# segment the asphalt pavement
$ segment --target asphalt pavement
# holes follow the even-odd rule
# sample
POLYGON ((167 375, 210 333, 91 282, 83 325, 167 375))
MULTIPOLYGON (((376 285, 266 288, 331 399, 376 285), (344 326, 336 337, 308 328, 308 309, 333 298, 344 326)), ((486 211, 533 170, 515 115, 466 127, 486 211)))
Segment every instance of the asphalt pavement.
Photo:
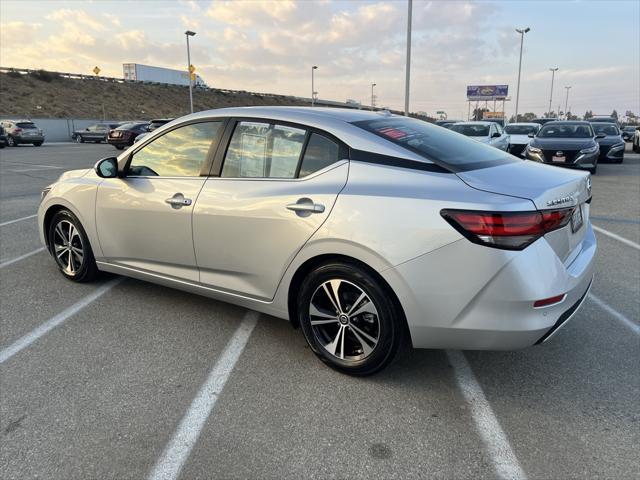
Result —
POLYGON ((250 314, 242 308, 140 281, 105 275, 95 283, 78 285, 64 279, 39 243, 35 215, 42 190, 65 170, 90 167, 99 159, 117 153, 110 145, 45 144, 41 147, 22 146, 0 150, 0 473, 2 479, 173 478, 171 472, 180 472, 179 478, 507 478, 637 478, 640 468, 640 204, 640 155, 628 153, 623 164, 602 164, 593 179, 592 219, 599 244, 595 282, 590 296, 574 319, 546 344, 515 352, 449 352, 434 350, 408 350, 389 368, 374 377, 351 378, 327 368, 310 352, 301 333, 284 321, 261 314, 238 347, 237 339, 250 314))

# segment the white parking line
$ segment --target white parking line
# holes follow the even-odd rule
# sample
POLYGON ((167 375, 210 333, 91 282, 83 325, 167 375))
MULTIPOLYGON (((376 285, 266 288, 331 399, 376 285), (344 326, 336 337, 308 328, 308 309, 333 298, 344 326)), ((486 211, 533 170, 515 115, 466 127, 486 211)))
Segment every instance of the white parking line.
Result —
POLYGON ((637 335, 640 335, 640 326, 632 321, 624 315, 613 308, 597 297, 591 293, 589 293, 589 298, 597 305, 602 309, 618 320, 622 324, 628 328, 637 335))
POLYGON ((592 224, 593 229, 598 232, 609 237, 614 239, 622 243, 632 247, 640 251, 640 244, 634 242, 625 238, 614 233, 592 224))
POLYGON ((522 469, 510 445, 508 440, 497 419, 463 353, 459 351, 447 351, 448 358, 455 371, 456 381, 464 397, 470 406, 473 419, 477 430, 485 445, 490 456, 498 477, 504 479, 526 479, 526 475, 522 469))
POLYGON ((53 317, 16 341, 14 343, 0 351, 0 365, 33 343, 50 331, 64 322, 117 285, 125 279, 121 277, 104 284, 78 302, 53 317))
POLYGON ((28 216, 12 220, 0 223, 0 227, 12 224, 26 220, 37 217, 37 214, 33 214, 28 216))
POLYGON ((46 250, 46 247, 40 247, 40 248, 15 258, 6 261, 2 263, 0 263, 0 269, 6 267, 31 256, 46 250))
POLYGON ((240 325, 227 344, 224 350, 195 397, 173 436, 149 476, 149 480, 174 480, 178 478, 179 474, 199 436, 204 425, 216 403, 230 374, 238 360, 256 324, 259 314, 253 311, 247 311, 240 325))

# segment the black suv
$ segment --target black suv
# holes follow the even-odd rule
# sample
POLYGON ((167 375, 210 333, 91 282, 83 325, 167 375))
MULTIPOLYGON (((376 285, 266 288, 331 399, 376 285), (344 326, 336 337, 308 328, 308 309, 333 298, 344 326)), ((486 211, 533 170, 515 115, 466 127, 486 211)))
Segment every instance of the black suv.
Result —
POLYGON ((77 143, 91 142, 100 143, 107 140, 107 136, 110 130, 117 128, 121 124, 117 123, 98 123, 90 126, 83 130, 77 130, 73 132, 72 137, 77 143))
POLYGON ((4 129, 7 139, 7 145, 12 147, 21 144, 31 144, 37 147, 41 146, 44 142, 45 138, 43 133, 31 120, 2 120, 0 124, 4 129))

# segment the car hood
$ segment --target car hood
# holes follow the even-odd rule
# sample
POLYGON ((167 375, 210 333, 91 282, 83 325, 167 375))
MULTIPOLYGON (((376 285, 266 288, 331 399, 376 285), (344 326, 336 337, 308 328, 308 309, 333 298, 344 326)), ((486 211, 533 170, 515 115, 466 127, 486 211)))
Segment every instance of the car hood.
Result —
POLYGON ((598 139, 595 140, 600 144, 598 145, 606 146, 610 146, 621 143, 624 141, 622 137, 618 135, 611 135, 613 136, 608 136, 604 138, 598 139))
POLYGON ((87 169, 80 169, 67 171, 62 174, 57 181, 61 181, 73 178, 80 178, 84 176, 92 170, 91 168, 87 169))
POLYGON ((476 137, 470 136, 467 138, 469 138, 478 142, 488 144, 490 141, 489 137, 485 136, 486 137, 476 137))
POLYGON ((578 150, 592 147, 596 144, 593 138, 545 138, 535 137, 531 142, 531 146, 543 149, 570 150, 578 150))
POLYGON ((479 190, 531 200, 539 210, 574 206, 587 200, 591 195, 591 185, 589 173, 550 166, 530 161, 518 161, 499 166, 456 173, 458 177, 471 187, 479 190))
POLYGON ((522 135, 510 134, 510 144, 515 145, 525 145, 529 143, 532 139, 527 135, 522 135))

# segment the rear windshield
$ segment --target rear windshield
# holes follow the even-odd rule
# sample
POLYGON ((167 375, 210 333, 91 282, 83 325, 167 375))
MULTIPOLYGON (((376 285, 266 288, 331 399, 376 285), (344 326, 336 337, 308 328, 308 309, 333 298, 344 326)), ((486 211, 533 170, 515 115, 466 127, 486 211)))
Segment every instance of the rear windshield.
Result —
POLYGON ((603 124, 596 124, 592 126, 596 134, 604 134, 609 136, 613 136, 618 135, 618 130, 616 126, 612 124, 601 123, 603 124))
POLYGON ((36 125, 34 123, 28 122, 19 122, 21 123, 16 123, 16 126, 23 129, 37 129, 36 125))
POLYGON ((484 137, 488 136, 490 127, 486 125, 477 125, 461 124, 457 124, 449 127, 449 129, 453 131, 467 136, 474 137, 484 137))
POLYGON ((513 125, 507 125, 505 128, 506 133, 514 135, 527 135, 530 133, 536 133, 539 127, 538 126, 522 125, 517 125, 511 124, 513 125))
POLYGON ((131 130, 138 129, 147 124, 141 123, 127 123, 122 125, 115 129, 117 130, 131 130))
POLYGON ((454 172, 471 170, 520 161, 514 157, 500 150, 475 141, 443 128, 429 124, 423 121, 404 117, 392 117, 390 118, 353 122, 356 126, 381 137, 393 143, 416 153, 434 163, 454 172))
POLYGON ((564 124, 555 123, 543 126, 537 136, 541 138, 589 138, 594 136, 593 132, 590 126, 577 124, 564 124))

